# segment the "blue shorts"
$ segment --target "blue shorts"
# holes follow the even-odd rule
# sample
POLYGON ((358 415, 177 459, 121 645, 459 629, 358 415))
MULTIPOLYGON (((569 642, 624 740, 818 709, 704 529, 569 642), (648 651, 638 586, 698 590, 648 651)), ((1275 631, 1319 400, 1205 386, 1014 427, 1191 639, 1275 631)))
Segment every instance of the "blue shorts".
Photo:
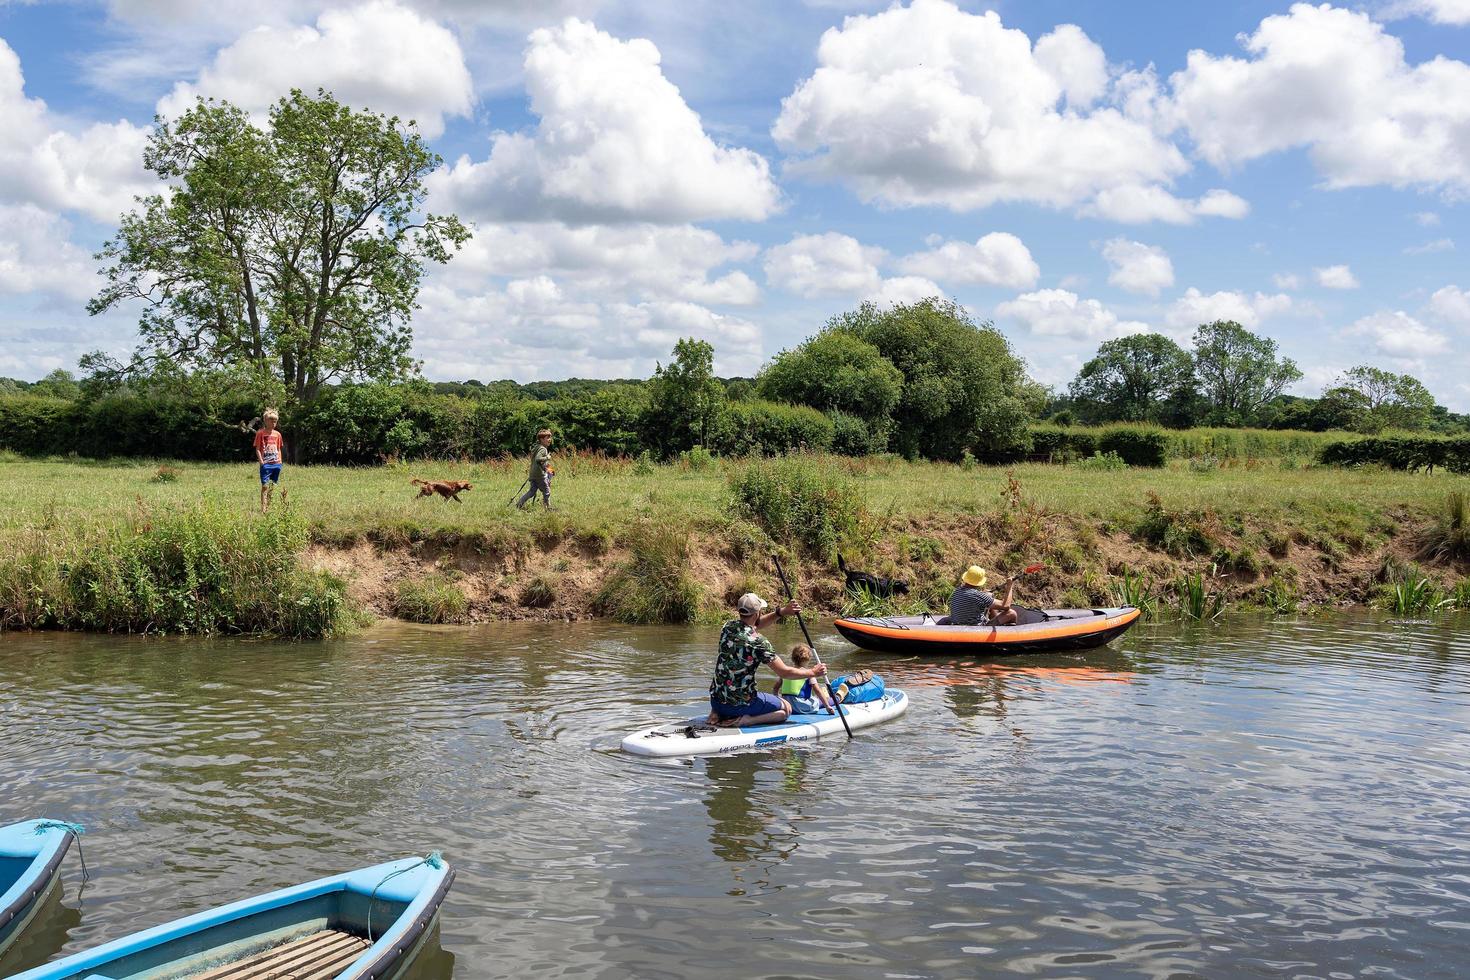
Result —
POLYGON ((262 463, 259 468, 260 472, 260 478, 262 486, 268 483, 279 483, 282 468, 282 464, 278 463, 274 464, 266 464, 262 463))
POLYGON ((723 719, 764 715, 772 712, 785 710, 785 704, 777 696, 760 691, 750 702, 742 705, 733 705, 710 698, 711 710, 723 719))
POLYGON ((784 695, 785 700, 791 705, 791 715, 808 714, 815 714, 826 710, 816 697, 803 698, 798 696, 784 695))

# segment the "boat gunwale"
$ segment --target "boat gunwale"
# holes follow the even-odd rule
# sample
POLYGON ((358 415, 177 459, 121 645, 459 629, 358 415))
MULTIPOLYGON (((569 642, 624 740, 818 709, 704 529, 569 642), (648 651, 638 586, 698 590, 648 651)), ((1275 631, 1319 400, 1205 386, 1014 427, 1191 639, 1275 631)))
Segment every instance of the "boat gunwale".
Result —
MULTIPOLYGON (((21 822, 3 827, 0 831, 30 829, 49 823, 57 825, 35 835, 40 841, 30 863, 13 884, 0 897, 0 932, 6 930, 53 886, 75 833, 71 830, 58 825, 62 822, 41 819, 21 822), (60 834, 52 835, 52 830, 59 830, 60 834)), ((7 939, 0 939, 0 952, 19 935, 21 928, 16 928, 7 939)), ((24 853, 15 856, 24 859, 24 853)))
MULTIPOLYGON (((125 956, 134 955, 233 921, 337 892, 359 891, 352 882, 356 876, 379 870, 386 874, 415 867, 425 862, 423 858, 404 858, 286 887, 205 910, 133 933, 16 975, 10 980, 66 980, 73 977, 84 977, 125 956)), ((397 917, 393 925, 338 976, 370 978, 383 975, 353 973, 364 965, 375 965, 384 948, 390 948, 389 939, 401 933, 407 926, 400 928, 416 905, 422 907, 427 893, 438 896, 440 903, 455 872, 446 865, 439 869, 439 885, 432 889, 425 884, 397 917)))

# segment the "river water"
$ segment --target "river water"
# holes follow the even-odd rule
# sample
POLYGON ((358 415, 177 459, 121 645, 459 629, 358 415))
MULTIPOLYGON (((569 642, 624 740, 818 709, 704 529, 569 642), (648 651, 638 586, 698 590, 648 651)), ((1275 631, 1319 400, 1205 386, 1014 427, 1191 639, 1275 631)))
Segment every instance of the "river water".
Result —
MULTIPOLYGON (((1361 615, 1267 622, 1238 618, 1216 627, 1142 626, 1099 652, 990 661, 927 661, 860 654, 833 634, 818 641, 833 665, 869 664, 912 696, 909 715, 853 739, 703 761, 653 764, 617 752, 620 734, 681 711, 702 694, 713 659, 713 629, 634 629, 605 624, 492 626, 452 629, 393 626, 322 645, 9 634, 0 639, 0 824, 43 815, 85 823, 86 885, 72 856, 64 895, 0 963, 0 976, 190 912, 350 868, 438 848, 459 870, 435 946, 414 966, 414 980, 493 977, 1022 976, 1063 977, 1462 977, 1470 963, 1470 621, 1399 624, 1361 615)), ((800 638, 777 629, 779 646, 800 638)))

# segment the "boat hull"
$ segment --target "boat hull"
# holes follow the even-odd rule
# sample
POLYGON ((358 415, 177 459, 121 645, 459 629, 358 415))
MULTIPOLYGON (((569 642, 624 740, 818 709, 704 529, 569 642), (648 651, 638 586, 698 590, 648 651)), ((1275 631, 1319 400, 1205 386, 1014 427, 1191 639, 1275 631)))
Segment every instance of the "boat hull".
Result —
POLYGON ((252 975, 288 976, 299 973, 345 980, 389 980, 400 975, 417 955, 430 931, 455 876, 442 862, 409 858, 299 885, 186 917, 115 941, 19 975, 13 980, 173 980, 227 967, 252 966, 252 975))
POLYGON ((951 626, 938 624, 930 617, 894 617, 840 618, 834 623, 839 632, 853 644, 870 651, 910 655, 965 656, 996 656, 1029 653, 1087 650, 1104 645, 1120 636, 1137 621, 1141 613, 1134 606, 1103 609, 1068 609, 1046 610, 1048 620, 1040 623, 1012 626, 951 626))
MULTIPOLYGON (((711 729, 707 724, 707 708, 684 721, 643 729, 628 736, 621 743, 622 750, 637 755, 670 758, 726 754, 747 750, 765 750, 796 742, 845 733, 841 719, 829 711, 806 715, 796 715, 782 724, 711 729)), ((908 709, 908 699, 903 691, 890 689, 879 700, 842 706, 851 729, 855 731, 899 717, 908 709)))
POLYGON ((0 828, 0 876, 0 954, 3 954, 33 920, 52 891, 59 886, 61 866, 74 834, 63 825, 54 821, 32 820, 0 828))

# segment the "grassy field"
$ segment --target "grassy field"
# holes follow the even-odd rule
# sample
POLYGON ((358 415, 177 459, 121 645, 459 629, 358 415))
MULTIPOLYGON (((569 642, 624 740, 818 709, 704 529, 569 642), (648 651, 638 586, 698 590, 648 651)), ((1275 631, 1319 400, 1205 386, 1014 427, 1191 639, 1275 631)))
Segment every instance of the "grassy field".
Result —
MULTIPOLYGON (((739 461, 660 465, 579 456, 557 460, 553 513, 508 506, 525 470, 521 461, 352 468, 286 467, 289 505, 260 520, 255 466, 132 461, 32 460, 7 457, 8 505, 0 519, 0 624, 115 629, 211 629, 256 631, 252 612, 230 598, 247 580, 259 605, 259 576, 282 576, 277 605, 304 588, 310 596, 300 635, 327 632, 354 606, 342 594, 377 612, 449 622, 513 615, 576 616, 610 612, 597 600, 598 583, 610 575, 662 575, 660 609, 710 609, 732 590, 758 581, 770 546, 799 548, 781 532, 771 540, 757 515, 738 513, 730 484, 752 464, 739 461), (417 496, 409 478, 469 480, 463 503, 417 496), (316 562, 290 568, 264 554, 272 548, 316 552, 316 562), (126 595, 158 593, 147 610, 127 609, 126 595), (79 578, 76 569, 89 561, 99 569, 79 578)), ((1037 464, 992 468, 873 459, 801 458, 800 463, 854 488, 865 513, 837 539, 849 559, 882 574, 903 574, 917 581, 919 602, 938 603, 958 568, 974 559, 1002 569, 1040 558, 1051 568, 1033 587, 1049 601, 1080 604, 1116 598, 1114 579, 1128 569, 1161 583, 1206 573, 1219 593, 1282 605, 1296 596, 1315 602, 1363 600, 1389 577, 1419 575, 1412 561, 1422 535, 1443 513, 1450 493, 1470 489, 1467 477, 1305 467, 1273 461, 1175 462, 1169 468, 1110 470, 1037 464)), ((808 547, 801 569, 819 606, 840 610, 845 599, 831 584, 830 557, 808 547)), ((1466 570, 1452 558, 1432 571, 1449 590, 1466 570)))
MULTIPOLYGON (((888 460, 817 460, 836 467, 855 480, 870 512, 882 518, 939 517, 993 512, 1007 505, 1007 482, 1013 475, 1025 498, 1044 510, 1125 525, 1143 513, 1153 492, 1172 510, 1211 511, 1223 518, 1250 516, 1308 529, 1339 527, 1344 521, 1367 524, 1382 515, 1435 513, 1450 490, 1470 488, 1470 478, 1360 470, 1237 465, 1199 469, 1177 462, 1168 468, 1107 471, 1038 464, 991 468, 888 460)), ((330 541, 413 528, 425 533, 530 528, 547 517, 538 511, 518 512, 507 504, 525 473, 522 462, 356 468, 287 466, 284 479, 292 511, 306 520, 319 540, 330 541), (474 485, 460 503, 417 497, 410 477, 470 480, 474 485)), ((205 504, 245 516, 258 507, 255 465, 168 463, 132 461, 34 461, 12 458, 5 462, 10 501, 0 515, 0 531, 42 526, 66 529, 118 519, 139 508, 164 509, 205 504)), ((716 527, 729 515, 728 473, 746 464, 717 462, 701 470, 675 464, 642 469, 632 462, 594 459, 561 459, 553 487, 557 520, 572 528, 601 527, 615 532, 648 518, 690 527, 716 527)))

